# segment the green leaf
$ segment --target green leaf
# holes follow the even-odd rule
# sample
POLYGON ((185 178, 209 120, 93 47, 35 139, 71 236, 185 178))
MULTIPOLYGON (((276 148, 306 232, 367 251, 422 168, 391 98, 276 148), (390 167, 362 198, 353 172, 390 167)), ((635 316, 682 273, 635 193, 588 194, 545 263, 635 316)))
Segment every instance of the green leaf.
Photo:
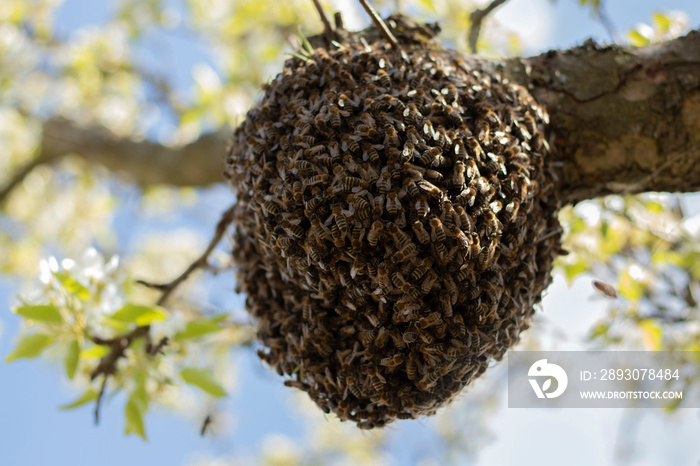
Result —
POLYGON ((19 342, 12 353, 6 358, 6 363, 17 359, 26 358, 33 358, 39 356, 45 348, 53 343, 54 339, 48 335, 40 334, 31 334, 26 336, 21 340, 19 342))
POLYGON ((125 418, 126 422, 125 431, 126 435, 133 433, 138 435, 146 441, 144 417, 148 407, 148 396, 144 388, 140 387, 132 393, 125 407, 125 418))
POLYGON ((81 350, 80 345, 76 338, 71 344, 65 357, 64 361, 64 365, 68 378, 72 380, 74 378, 78 365, 80 357, 81 350))
POLYGON ((166 319, 168 315, 166 310, 158 306, 145 306, 128 303, 117 311, 111 317, 115 320, 128 323, 134 323, 141 326, 149 324, 156 321, 160 321, 166 319))
POLYGON ((657 323, 650 319, 644 319, 638 324, 642 332, 642 340, 646 348, 650 351, 660 351, 663 340, 663 331, 657 324, 657 323))
POLYGON ((85 301, 90 298, 90 294, 88 289, 79 282, 66 273, 54 272, 53 274, 59 281, 63 286, 67 292, 75 296, 81 300, 85 301))
POLYGON ((177 333, 173 338, 175 341, 179 341, 196 338, 212 333, 217 332, 223 329, 219 324, 219 323, 227 318, 230 314, 222 314, 222 315, 210 318, 188 322, 183 330, 177 333))
POLYGON ((309 55, 309 56, 314 54, 314 50, 310 43, 303 33, 302 32, 301 26, 299 26, 298 30, 298 34, 300 38, 302 45, 305 50, 309 55))
POLYGON ((581 259, 580 259, 575 262, 571 263, 564 263, 561 265, 564 271, 565 277, 569 286, 571 286, 575 278, 580 274, 587 271, 588 267, 586 263, 581 259))
POLYGON ((27 319, 39 322, 54 323, 60 323, 64 321, 57 307, 49 305, 28 305, 26 306, 21 306, 14 309, 14 312, 27 319))
POLYGON ((596 324, 593 328, 589 337, 589 340, 594 340, 598 338, 607 334, 610 328, 609 324, 604 322, 603 322, 596 324))
POLYGON ((110 352, 110 348, 108 346, 100 345, 95 345, 81 351, 79 357, 81 359, 99 359, 101 358, 110 352))
POLYGON ((643 296, 644 290, 643 286, 638 281, 634 279, 630 276, 628 271, 624 271, 620 273, 618 281, 618 289, 620 294, 632 302, 636 302, 643 296))
POLYGON ((64 410, 70 410, 85 404, 96 399, 98 393, 93 387, 89 387, 80 397, 71 403, 64 405, 60 406, 59 409, 64 410))
POLYGON ((210 370, 194 368, 185 368, 180 373, 180 375, 185 382, 189 384, 197 387, 209 394, 215 397, 225 397, 227 394, 223 387, 215 380, 210 370))

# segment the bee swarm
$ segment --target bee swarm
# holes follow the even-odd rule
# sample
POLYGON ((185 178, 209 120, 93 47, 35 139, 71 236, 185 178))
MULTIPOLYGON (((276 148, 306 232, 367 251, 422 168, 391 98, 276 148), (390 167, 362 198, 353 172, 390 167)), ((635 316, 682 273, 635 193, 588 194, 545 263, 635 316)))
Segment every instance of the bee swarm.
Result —
POLYGON ((550 280, 551 265, 560 249, 560 229, 556 215, 559 206, 544 133, 547 116, 525 89, 468 65, 457 54, 434 45, 416 45, 396 50, 380 39, 369 46, 350 42, 330 50, 319 48, 306 60, 290 58, 236 131, 224 173, 238 195, 234 237, 239 289, 247 294, 246 307, 256 319, 261 358, 280 374, 289 376, 286 384, 306 391, 324 412, 357 422, 360 428, 381 427, 394 420, 433 414, 517 342, 550 280))

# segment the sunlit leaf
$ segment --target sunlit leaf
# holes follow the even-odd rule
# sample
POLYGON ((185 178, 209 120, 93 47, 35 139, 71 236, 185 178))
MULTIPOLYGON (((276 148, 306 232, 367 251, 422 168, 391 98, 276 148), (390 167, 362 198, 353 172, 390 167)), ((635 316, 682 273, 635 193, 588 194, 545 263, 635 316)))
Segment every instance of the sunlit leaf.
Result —
POLYGON ((141 387, 132 393, 125 407, 125 418, 126 422, 125 431, 126 435, 133 433, 141 437, 146 441, 144 417, 148 407, 148 397, 143 387, 141 387))
POLYGON ((73 379, 75 375, 78 365, 80 357, 80 344, 76 338, 70 345, 68 350, 64 359, 64 365, 67 375, 69 379, 73 379))
POLYGON ((80 354, 80 359, 97 359, 101 358, 110 352, 110 348, 106 346, 100 345, 95 345, 81 351, 80 354))
POLYGON ((67 292, 75 296, 81 300, 85 301, 90 298, 90 293, 88 289, 79 282, 66 273, 54 272, 53 274, 59 281, 63 286, 67 292))
POLYGON ((569 285, 570 286, 575 278, 580 274, 588 270, 588 265, 582 260, 580 259, 575 262, 571 263, 563 263, 561 266, 564 272, 565 277, 569 285))
POLYGON ((173 339, 177 341, 196 338, 222 330, 223 328, 219 323, 227 318, 229 314, 225 314, 212 318, 204 319, 188 322, 183 330, 175 335, 173 339))
POLYGON ((628 271, 624 271, 619 275, 618 287, 619 293, 630 301, 635 302, 641 298, 643 294, 643 286, 636 280, 631 277, 628 271))
POLYGON ((14 309, 14 312, 27 319, 39 322, 54 323, 61 323, 63 320, 61 315, 57 307, 49 305, 29 305, 25 306, 21 306, 14 309))
POLYGON ((642 332, 643 345, 650 350, 655 351, 659 350, 661 347, 663 336, 662 330, 651 318, 640 321, 639 326, 642 332))
POLYGON ((47 335, 41 334, 31 334, 26 336, 21 340, 19 342, 12 353, 6 358, 6 363, 17 359, 26 358, 33 358, 39 356, 43 350, 54 342, 53 338, 47 335))
POLYGON ((593 340, 602 336, 605 336, 608 332, 610 327, 608 323, 599 323, 594 326, 594 327, 591 332, 589 338, 589 340, 593 340))
POLYGON ((112 319, 123 322, 130 323, 134 323, 138 325, 147 325, 153 322, 166 319, 168 315, 166 310, 158 306, 145 306, 128 303, 112 315, 112 319))
POLYGON ((98 393, 93 387, 89 387, 80 397, 71 403, 64 405, 60 406, 59 409, 64 410, 70 410, 85 404, 96 399, 98 393))
POLYGON ((189 384, 197 387, 209 394, 215 397, 222 397, 227 396, 227 392, 224 389, 214 378, 210 370, 194 368, 185 368, 180 373, 180 375, 185 382, 189 384))

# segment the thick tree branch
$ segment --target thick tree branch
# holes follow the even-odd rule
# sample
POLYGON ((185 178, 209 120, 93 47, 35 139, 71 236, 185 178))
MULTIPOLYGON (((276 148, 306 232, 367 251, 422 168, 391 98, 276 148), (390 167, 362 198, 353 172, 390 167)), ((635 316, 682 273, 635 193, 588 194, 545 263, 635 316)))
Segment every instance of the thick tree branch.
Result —
POLYGON ((104 127, 99 126, 83 127, 65 119, 57 118, 48 120, 43 126, 42 151, 42 159, 56 159, 68 154, 75 154, 97 164, 101 164, 117 174, 122 173, 127 174, 136 183, 142 186, 169 184, 177 186, 200 186, 221 182, 225 153, 231 132, 228 128, 215 133, 205 134, 195 141, 182 147, 169 147, 147 141, 137 141, 116 136, 104 127))
POLYGON ((554 143, 558 151, 559 170, 563 185, 564 200, 571 202, 613 193, 635 193, 649 191, 691 192, 700 190, 700 67, 700 32, 694 31, 686 36, 670 41, 641 48, 614 46, 601 47, 590 41, 579 47, 564 51, 552 51, 537 57, 512 60, 504 64, 505 73, 516 81, 528 86, 536 99, 548 109, 554 143))
MULTIPOLYGON (((565 201, 572 202, 612 193, 632 193, 648 191, 692 192, 700 190, 700 135, 700 32, 694 31, 684 37, 647 47, 599 46, 591 41, 570 50, 552 51, 536 57, 502 60, 468 57, 476 65, 498 71, 511 80, 529 88, 536 99, 547 108, 550 115, 553 145, 557 148, 557 170, 562 183, 562 195, 565 201)), ((116 137, 103 128, 82 128, 65 120, 49 120, 45 125, 42 158, 49 159, 73 152, 91 161, 102 164, 116 172, 127 172, 138 184, 204 185, 221 181, 221 172, 229 131, 207 135, 183 148, 169 148, 145 141, 139 142, 116 137)), ((378 36, 378 31, 370 29, 364 33, 367 37, 378 36)), ((396 27, 401 17, 391 17, 388 22, 396 27)))

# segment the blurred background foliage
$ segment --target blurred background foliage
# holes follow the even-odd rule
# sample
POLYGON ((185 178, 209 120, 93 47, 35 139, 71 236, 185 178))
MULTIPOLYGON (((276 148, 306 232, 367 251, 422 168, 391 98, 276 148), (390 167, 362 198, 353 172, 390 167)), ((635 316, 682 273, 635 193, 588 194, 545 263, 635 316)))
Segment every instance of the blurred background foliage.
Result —
MULTIPOLYGON (((59 17, 61 0, 2 0, 0 8, 0 272, 18 291, 13 318, 24 322, 20 335, 9 335, 16 347, 7 360, 47 356, 76 387, 76 401, 63 407, 68 410, 95 400, 101 381, 90 376, 108 347, 94 343, 96 338, 109 339, 144 324, 152 324, 152 339, 170 338, 161 355, 151 357, 134 345, 107 382, 107 393, 126 391, 125 430, 146 437, 146 412, 153 403, 184 412, 213 413, 212 432, 218 432, 215 399, 225 396, 235 377, 231 348, 251 346, 255 337, 240 300, 226 300, 212 290, 217 285, 230 294, 234 285, 230 271, 215 281, 211 270, 190 279, 164 307, 154 306, 159 293, 133 283, 137 278, 161 283, 173 278, 201 253, 219 215, 232 200, 225 185, 176 188, 168 185, 135 186, 128 173, 114 173, 91 162, 88 153, 67 154, 57 159, 44 159, 41 128, 51 118, 62 117, 81 125, 102 125, 118 137, 176 147, 196 140, 201 134, 235 126, 256 96, 261 83, 279 71, 284 55, 296 49, 299 26, 306 35, 318 32, 322 26, 310 0, 124 0, 110 3, 103 24, 65 27, 59 17), (175 40, 183 53, 163 44, 175 40)), ((687 213, 687 198, 660 193, 586 201, 560 211, 568 254, 559 261, 557 272, 570 281, 596 279, 615 288, 618 297, 609 299, 609 312, 589 329, 585 348, 668 349, 698 350, 700 331, 697 302, 700 283, 700 226, 695 211, 687 213)), ((254 461, 269 465, 342 463, 385 464, 387 433, 367 435, 320 415, 303 395, 292 394, 308 436, 303 444, 271 435, 254 461)), ((472 458, 490 435, 480 421, 496 403, 493 387, 504 380, 501 374, 472 388, 459 409, 444 408, 434 429, 447 446, 438 464, 472 458)), ((375 1, 384 14, 398 7, 412 16, 441 23, 445 44, 466 52, 466 33, 475 2, 448 0, 375 1)), ((688 30, 689 18, 682 12, 655 13, 648 23, 632 28, 621 40, 639 46, 680 35, 688 30)), ((487 22, 479 43, 482 54, 518 55, 524 46, 517 33, 496 22, 487 22)), ((367 24, 354 1, 321 2, 331 11, 341 9, 348 30, 367 24)), ((601 1, 581 0, 582 13, 605 19, 601 1)), ((227 270, 229 244, 223 243, 213 256, 216 268, 227 270)), ((545 348, 534 329, 520 348, 545 348)), ((228 464, 229 458, 199 461, 199 464, 228 464)))

